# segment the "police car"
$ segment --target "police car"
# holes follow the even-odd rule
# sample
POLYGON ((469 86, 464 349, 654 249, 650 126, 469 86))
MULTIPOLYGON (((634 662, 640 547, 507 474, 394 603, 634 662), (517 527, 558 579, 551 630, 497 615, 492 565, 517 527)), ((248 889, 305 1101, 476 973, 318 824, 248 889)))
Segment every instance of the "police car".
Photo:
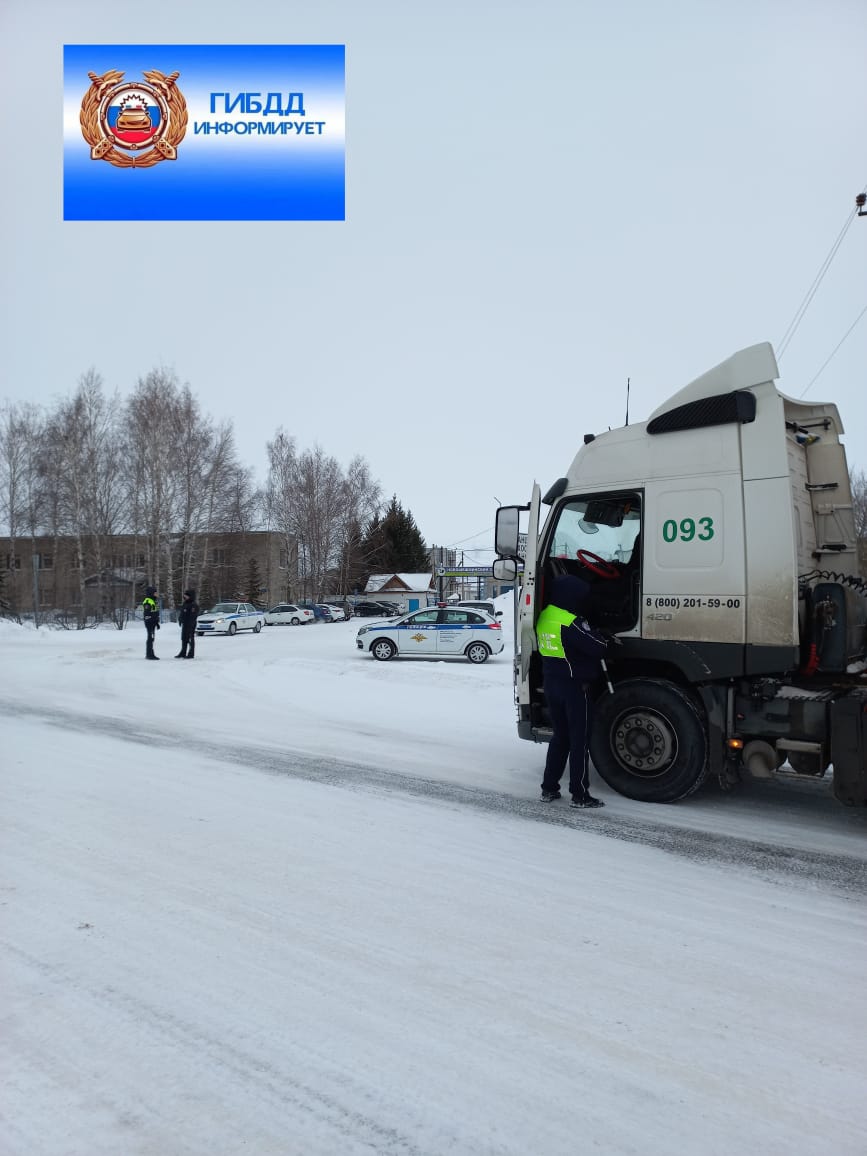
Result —
POLYGON ((200 638, 205 634, 215 634, 220 633, 233 635, 242 630, 251 630, 258 635, 264 624, 264 614, 250 603, 233 602, 219 602, 210 610, 199 616, 196 626, 196 633, 200 638))
POLYGON ((471 663, 482 664, 493 654, 499 654, 504 648, 503 634, 500 622, 484 612, 441 603, 397 618, 362 626, 357 633, 357 648, 369 652, 376 660, 385 661, 397 656, 419 656, 424 657, 465 656, 471 663))

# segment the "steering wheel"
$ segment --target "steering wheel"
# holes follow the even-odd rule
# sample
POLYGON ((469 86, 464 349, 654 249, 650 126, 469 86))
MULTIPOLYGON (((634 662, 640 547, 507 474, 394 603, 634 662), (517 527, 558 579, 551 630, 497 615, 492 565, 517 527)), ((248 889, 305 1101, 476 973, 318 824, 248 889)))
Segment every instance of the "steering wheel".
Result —
POLYGON ((587 550, 578 549, 575 554, 579 562, 588 569, 599 577, 608 580, 620 578, 620 571, 614 564, 587 550))

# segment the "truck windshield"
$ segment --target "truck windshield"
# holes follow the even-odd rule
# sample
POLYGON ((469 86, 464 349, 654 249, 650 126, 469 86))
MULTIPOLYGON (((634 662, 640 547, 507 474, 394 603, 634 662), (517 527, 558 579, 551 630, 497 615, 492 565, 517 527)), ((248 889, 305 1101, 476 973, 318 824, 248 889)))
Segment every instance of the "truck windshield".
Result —
POLYGON ((618 496, 602 499, 597 496, 571 500, 560 509, 548 549, 548 556, 552 558, 575 559, 579 551, 587 551, 606 561, 624 564, 630 561, 634 546, 641 527, 640 501, 637 495, 618 496))

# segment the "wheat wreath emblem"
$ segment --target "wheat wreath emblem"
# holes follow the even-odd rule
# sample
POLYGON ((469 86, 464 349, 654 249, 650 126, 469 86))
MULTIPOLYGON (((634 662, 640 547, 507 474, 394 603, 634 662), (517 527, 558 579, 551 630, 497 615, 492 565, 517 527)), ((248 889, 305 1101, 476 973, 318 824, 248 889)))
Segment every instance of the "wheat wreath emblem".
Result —
POLYGON ((101 76, 88 72, 91 84, 82 101, 80 119, 82 135, 91 147, 91 159, 104 160, 120 168, 147 168, 166 160, 177 160, 177 148, 186 133, 188 117, 186 102, 176 83, 180 73, 176 71, 167 76, 156 69, 142 73, 147 84, 140 87, 149 88, 161 109, 162 117, 159 135, 154 139, 152 148, 139 154, 126 152, 116 146, 106 132, 108 106, 125 75, 122 71, 110 70, 101 76))

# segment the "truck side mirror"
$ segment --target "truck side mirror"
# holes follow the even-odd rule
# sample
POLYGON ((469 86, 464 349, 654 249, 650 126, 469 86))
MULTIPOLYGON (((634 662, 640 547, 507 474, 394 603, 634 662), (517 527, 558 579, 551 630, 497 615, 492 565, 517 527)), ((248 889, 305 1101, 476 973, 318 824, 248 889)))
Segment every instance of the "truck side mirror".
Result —
POLYGON ((493 564, 492 571, 494 579, 500 582, 504 582, 513 583, 517 577, 517 565, 514 559, 510 558, 496 560, 493 564))
POLYGON ((498 508, 496 515, 495 528, 495 549, 498 554, 505 557, 517 557, 518 549, 520 506, 503 506, 498 508))

